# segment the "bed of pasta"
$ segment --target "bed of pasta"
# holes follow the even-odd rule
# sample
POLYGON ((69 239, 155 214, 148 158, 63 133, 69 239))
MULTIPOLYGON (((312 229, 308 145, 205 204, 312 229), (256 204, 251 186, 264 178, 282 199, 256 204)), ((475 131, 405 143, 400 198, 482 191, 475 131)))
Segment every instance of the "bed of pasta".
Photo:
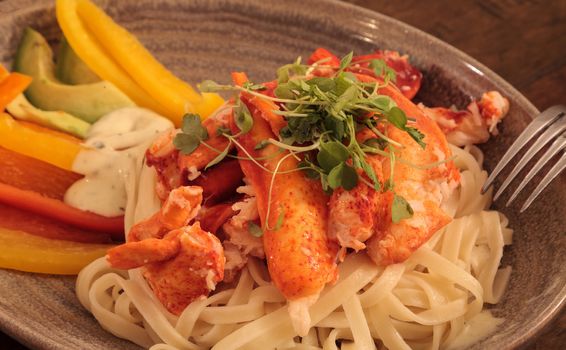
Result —
MULTIPOLYGON (((118 336, 152 349, 286 349, 373 349, 375 341, 390 349, 418 349, 463 348, 488 335, 501 320, 491 316, 483 304, 495 304, 500 300, 510 274, 510 267, 499 268, 504 246, 511 244, 512 232, 505 217, 500 212, 487 210, 492 200, 490 194, 481 195, 480 191, 487 174, 482 168, 483 156, 477 147, 460 148, 452 146, 462 177, 461 186, 444 207, 455 219, 403 263, 379 269, 364 253, 350 254, 340 266, 340 277, 335 285, 328 286, 310 310, 313 327, 306 337, 296 338, 285 304, 285 299, 272 284, 264 262, 254 259, 249 261, 235 286, 220 291, 207 298, 194 302, 178 317, 170 315, 156 299, 138 271, 126 272, 110 268, 104 259, 99 259, 82 272, 77 282, 78 295, 83 305, 90 310, 104 328, 118 336)), ((141 186, 151 183, 151 172, 142 172, 136 210, 130 213, 129 223, 137 221, 155 210, 147 205, 152 195, 141 186)))

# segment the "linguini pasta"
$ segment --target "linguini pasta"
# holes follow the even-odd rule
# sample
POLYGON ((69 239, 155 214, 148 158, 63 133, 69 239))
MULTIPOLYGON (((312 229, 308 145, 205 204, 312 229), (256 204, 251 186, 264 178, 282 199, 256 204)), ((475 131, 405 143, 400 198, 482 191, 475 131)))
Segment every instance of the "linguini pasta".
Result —
MULTIPOLYGON (((250 259, 233 286, 219 285, 215 294, 190 304, 179 317, 170 314, 154 296, 138 269, 127 272, 111 269, 103 257, 82 270, 77 281, 77 294, 81 302, 96 318, 103 328, 115 335, 152 350, 189 349, 312 349, 335 350, 388 348, 393 349, 455 349, 465 347, 488 335, 502 320, 493 317, 484 305, 500 302, 512 269, 499 267, 505 245, 511 244, 512 230, 507 227, 508 221, 501 213, 487 210, 491 201, 491 194, 480 195, 480 189, 487 175, 481 168, 483 156, 480 150, 472 145, 463 149, 452 147, 456 165, 461 169, 461 185, 442 208, 455 219, 437 233, 405 262, 380 269, 363 253, 350 254, 339 266, 339 280, 333 285, 326 287, 310 310, 312 328, 306 337, 296 337, 287 308, 285 299, 271 283, 264 262, 254 258, 250 259)), ((154 199, 153 191, 155 179, 154 171, 144 166, 137 173, 136 207, 127 209, 126 228, 159 210, 159 202, 154 199)))

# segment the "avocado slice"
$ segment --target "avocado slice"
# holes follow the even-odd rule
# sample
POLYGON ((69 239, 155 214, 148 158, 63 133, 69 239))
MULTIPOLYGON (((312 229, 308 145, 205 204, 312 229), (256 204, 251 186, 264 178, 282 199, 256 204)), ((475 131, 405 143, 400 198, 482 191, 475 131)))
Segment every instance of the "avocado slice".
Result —
POLYGON ((66 84, 75 85, 88 84, 100 82, 101 80, 76 54, 64 37, 63 37, 60 43, 60 48, 58 52, 56 67, 56 77, 62 82, 66 84))
POLYGON ((34 107, 26 98, 23 94, 20 94, 6 106, 7 111, 16 119, 32 122, 49 128, 65 132, 80 138, 85 138, 88 131, 91 125, 85 121, 62 111, 43 111, 34 107))
POLYGON ((33 80, 25 92, 26 96, 33 105, 43 110, 50 111, 63 111, 80 118, 90 123, 94 122, 104 115, 117 109, 135 105, 129 98, 110 82, 102 81, 97 83, 77 85, 70 85, 64 84, 55 78, 52 50, 43 36, 30 28, 26 28, 18 49, 14 64, 14 71, 32 76, 33 80))

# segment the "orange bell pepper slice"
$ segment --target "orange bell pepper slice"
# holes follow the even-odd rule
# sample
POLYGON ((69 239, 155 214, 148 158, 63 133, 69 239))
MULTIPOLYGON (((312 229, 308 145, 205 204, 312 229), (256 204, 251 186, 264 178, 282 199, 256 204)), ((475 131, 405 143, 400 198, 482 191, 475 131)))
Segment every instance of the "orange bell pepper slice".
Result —
MULTIPOLYGON (((82 176, 60 169, 54 166, 35 159, 0 148, 0 202, 10 206, 52 219, 62 223, 86 230, 101 232, 114 235, 117 240, 122 240, 124 236, 123 216, 109 218, 69 206, 62 201, 65 193, 69 186, 82 176)), ((0 219, 0 227, 3 223, 0 219)))
MULTIPOLYGON (((63 200, 66 191, 72 184, 84 176, 60 168, 53 165, 24 155, 4 148, 0 147, 0 182, 20 189, 37 192, 46 197, 63 200)), ((2 221, 0 219, 0 227, 2 221)))
MULTIPOLYGON (((0 72, 0 111, 4 111, 7 105, 26 89, 32 81, 31 77, 18 73, 12 73, 6 76, 2 79, 3 72, 0 72)), ((5 70, 2 66, 2 70, 6 71, 5 70)))
POLYGON ((66 170, 71 170, 75 158, 81 149, 80 140, 63 133, 28 123, 16 121, 10 116, 0 112, 0 146, 5 148, 46 162, 66 170))
POLYGON ((0 228, 0 268, 15 269, 15 270, 38 273, 72 275, 76 274, 84 267, 96 259, 105 255, 107 250, 114 246, 106 244, 100 244, 80 243, 61 240, 57 240, 41 237, 17 230, 12 230, 4 228, 0 228))
POLYGON ((2 228, 19 231, 23 231, 30 234, 43 237, 49 239, 61 240, 85 243, 112 243, 113 239, 109 233, 91 231, 79 228, 60 222, 56 220, 1 203, 0 204, 0 229, 2 228))
POLYGON ((42 196, 42 195, 36 192, 24 190, 8 185, 0 183, 0 202, 24 210, 28 211, 57 220, 57 221, 81 228, 94 231, 106 232, 112 234, 118 239, 123 239, 124 225, 124 220, 123 216, 109 218, 75 208, 70 206, 59 200, 42 196))

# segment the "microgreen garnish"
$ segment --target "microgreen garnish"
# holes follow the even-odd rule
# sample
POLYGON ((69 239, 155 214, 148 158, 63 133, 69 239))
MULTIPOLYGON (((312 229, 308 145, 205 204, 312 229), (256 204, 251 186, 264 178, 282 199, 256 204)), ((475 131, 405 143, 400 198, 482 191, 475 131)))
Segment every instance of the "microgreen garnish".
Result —
POLYGON ((395 82, 396 80, 396 75, 394 70, 388 66, 387 65, 385 61, 380 59, 374 59, 370 61, 369 66, 374 70, 374 74, 377 76, 383 76, 386 81, 390 81, 395 82))
POLYGON ((182 128, 182 132, 176 135, 173 141, 174 146, 178 149, 184 154, 190 154, 200 145, 201 141, 204 141, 208 139, 208 134, 207 129, 202 126, 200 117, 195 114, 187 114, 183 117, 182 128))
POLYGON ((273 231, 277 231, 282 227, 284 220, 284 214, 285 214, 283 210, 281 209, 279 213, 278 217, 276 221, 276 223, 273 229, 273 231))
MULTIPOLYGON (((394 191, 393 174, 396 150, 405 146, 387 136, 387 124, 405 132, 424 149, 423 134, 410 124, 414 121, 387 96, 379 94, 379 88, 396 80, 395 73, 383 60, 370 60, 369 67, 376 76, 382 77, 384 81, 362 82, 351 72, 353 52, 341 58, 339 67, 329 67, 320 61, 311 66, 302 64, 299 57, 295 62, 280 67, 277 71, 277 86, 273 92, 274 96, 264 95, 261 91, 266 89, 265 85, 247 82, 240 86, 222 85, 210 80, 202 82, 198 87, 204 92, 229 91, 244 92, 251 96, 271 101, 280 107, 272 112, 283 117, 287 123, 280 131, 277 139, 262 140, 255 145, 254 150, 260 151, 270 144, 287 153, 278 163, 275 169, 268 169, 242 147, 237 138, 253 129, 253 118, 245 103, 236 97, 234 107, 234 122, 240 131, 233 136, 228 130, 220 128, 215 132, 229 140, 229 145, 223 150, 218 150, 219 155, 206 166, 215 165, 227 156, 239 158, 228 153, 232 144, 241 149, 247 158, 273 175, 269 191, 270 199, 275 176, 294 171, 303 171, 306 177, 320 181, 323 189, 328 193, 339 188, 350 190, 362 182, 376 190, 393 191, 392 221, 396 222, 412 216, 413 211, 408 202, 394 191), (387 181, 382 184, 366 157, 373 153, 389 158, 391 172, 387 181), (292 156, 300 161, 295 169, 279 171, 282 161, 292 156), (328 67, 332 73, 323 77, 310 75, 316 67, 328 67), (371 132, 374 136, 358 143, 358 133, 364 130, 371 132)), ((175 146, 184 153, 190 153, 208 138, 206 131, 193 114, 183 121, 183 132, 177 135, 174 141, 175 146)), ((276 223, 265 222, 263 229, 274 230, 281 226, 284 216, 281 211, 276 223)), ((259 235, 264 233, 256 224, 250 223, 251 235, 259 235)), ((269 200, 267 218, 271 209, 269 200)))
POLYGON ((250 112, 245 104, 239 98, 234 107, 234 121, 236 125, 240 130, 239 135, 248 133, 252 129, 253 125, 253 119, 250 112))
POLYGON ((407 201, 402 197, 396 194, 395 194, 393 199, 391 211, 392 215, 392 222, 397 223, 404 219, 412 217, 413 213, 413 210, 407 201))
POLYGON ((260 150, 264 148, 268 145, 269 145, 269 141, 267 140, 262 140, 256 144, 254 148, 254 150, 260 150))
POLYGON ((231 145, 231 141, 221 153, 220 153, 211 161, 205 166, 205 170, 206 170, 210 167, 219 163, 227 156, 229 151, 230 151, 231 145))
POLYGON ((245 82, 243 85, 244 88, 251 90, 259 91, 266 90, 266 86, 262 84, 253 84, 250 82, 245 82))
POLYGON ((231 135, 231 130, 227 128, 221 127, 219 127, 218 129, 217 127, 216 134, 219 136, 226 134, 231 135))
POLYGON ((260 226, 253 222, 248 222, 248 230, 251 235, 255 237, 260 237, 264 235, 263 231, 260 226))
POLYGON ((341 59, 340 63, 339 72, 341 72, 345 70, 350 64, 352 60, 353 56, 353 51, 351 51, 341 59))
POLYGON ((345 163, 339 163, 328 173, 327 180, 330 188, 335 189, 341 187, 346 190, 350 190, 357 186, 358 180, 358 176, 355 169, 345 163))

